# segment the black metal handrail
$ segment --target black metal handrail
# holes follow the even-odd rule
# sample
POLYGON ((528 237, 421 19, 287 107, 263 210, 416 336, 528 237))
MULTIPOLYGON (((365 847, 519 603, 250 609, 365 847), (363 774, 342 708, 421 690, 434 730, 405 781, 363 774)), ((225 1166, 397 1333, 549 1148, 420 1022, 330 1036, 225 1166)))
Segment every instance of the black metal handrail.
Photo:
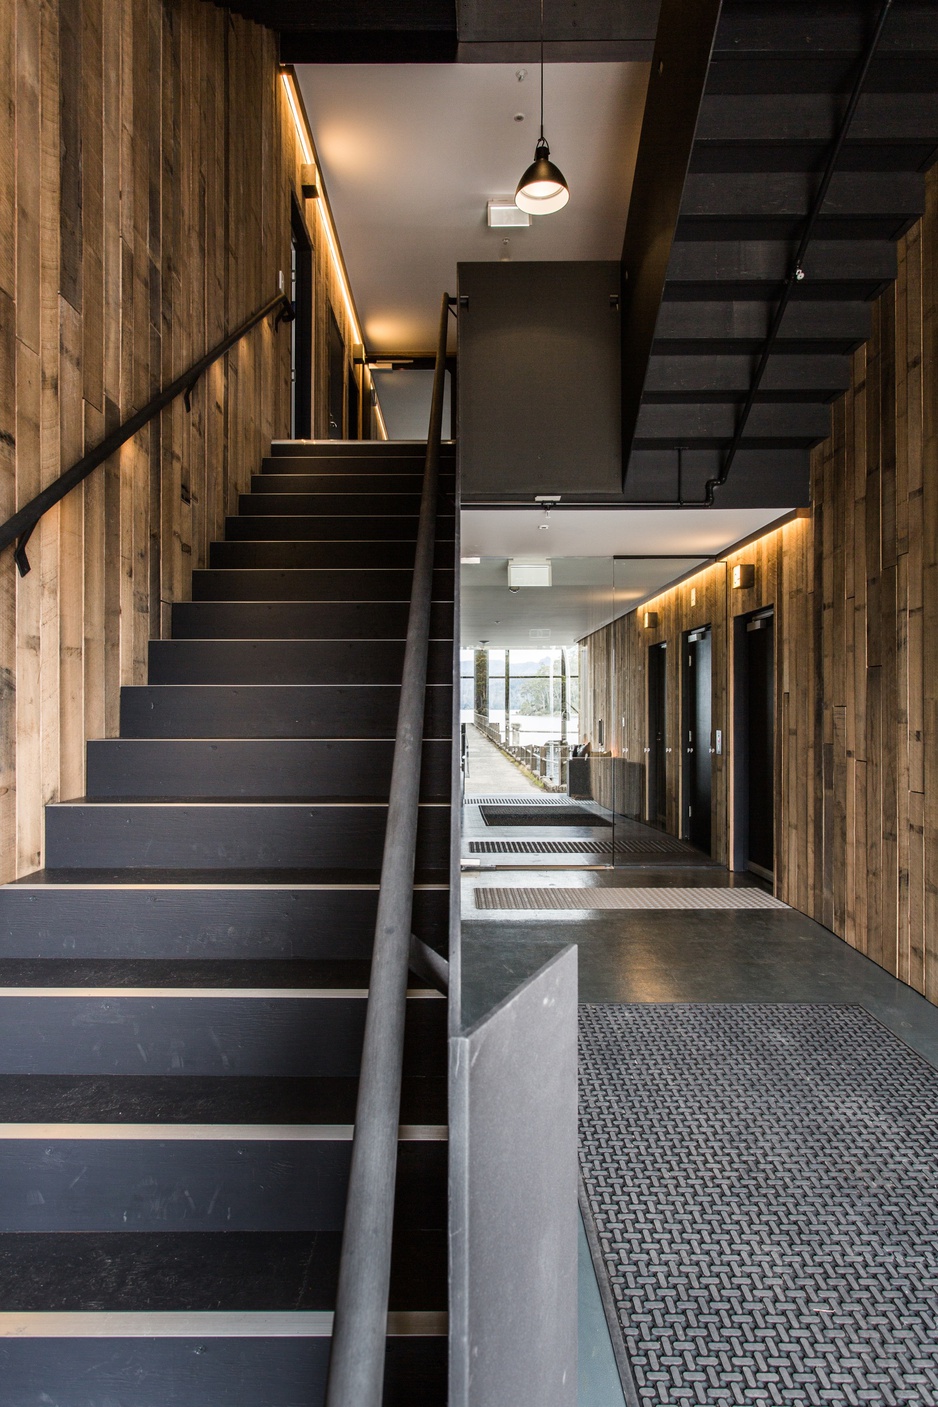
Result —
POLYGON ((887 18, 894 0, 884 0, 860 61, 852 91, 830 151, 822 178, 817 188, 805 223, 797 250, 790 264, 781 295, 773 316, 760 357, 752 377, 747 397, 736 423, 733 437, 717 476, 707 481, 703 503, 713 506, 715 490, 725 484, 738 450, 795 285, 805 278, 803 263, 846 137, 854 115, 887 18))
POLYGON ((454 300, 443 294, 423 484, 376 923, 326 1399, 326 1407, 381 1407, 383 1387, 407 985, 409 963, 435 539, 448 315, 454 300))
POLYGON ((275 325, 293 319, 293 306, 285 293, 280 292, 256 311, 186 371, 148 401, 144 407, 126 420, 97 446, 20 509, 0 527, 0 551, 16 541, 14 556, 21 577, 31 570, 25 550, 29 537, 42 516, 113 454, 180 395, 184 395, 188 411, 192 391, 204 372, 218 360, 271 312, 279 310, 275 325))

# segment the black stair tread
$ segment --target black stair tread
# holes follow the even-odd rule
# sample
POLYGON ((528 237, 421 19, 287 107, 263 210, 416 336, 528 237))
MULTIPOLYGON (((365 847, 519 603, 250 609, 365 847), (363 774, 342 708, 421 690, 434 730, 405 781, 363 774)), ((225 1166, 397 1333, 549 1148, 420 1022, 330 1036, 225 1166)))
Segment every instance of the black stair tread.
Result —
MULTIPOLYGON (((108 807, 116 808, 137 806, 166 807, 170 806, 208 808, 255 807, 332 807, 337 808, 388 807, 388 797, 316 797, 302 796, 294 798, 278 795, 265 797, 237 795, 231 798, 175 797, 161 795, 156 797, 138 796, 107 797, 103 796, 84 796, 47 804, 47 811, 81 806, 108 807)), ((421 800, 417 803, 421 809, 449 807, 449 798, 421 800)))
MULTIPOLYGON (((264 601, 325 602, 347 603, 364 602, 410 601, 413 572, 410 568, 362 567, 349 568, 254 568, 195 569, 192 578, 193 599, 199 601, 260 602, 264 601)), ((454 602, 455 574, 454 569, 435 569, 431 601, 450 603, 454 602)))
MULTIPOLYGON (((392 640, 160 640, 148 642, 148 686, 186 684, 305 685, 399 685, 404 668, 405 642, 392 640)), ((449 684, 454 671, 452 641, 430 641, 427 656, 427 679, 430 684, 449 684)))
MULTIPOLYGON (((409 600, 393 601, 361 601, 345 603, 287 601, 281 602, 236 602, 214 601, 175 603, 172 609, 172 638, 315 638, 350 639, 371 638, 402 639, 406 637, 409 600)), ((451 639, 453 610, 450 603, 436 603, 431 609, 431 639, 451 639)))
MULTIPOLYGON (((340 1233, 214 1232, 0 1233, 0 1302, 6 1312, 29 1312, 330 1310, 334 1306, 341 1238, 340 1233)), ((447 1306, 447 1231, 433 1228, 396 1232, 392 1253, 390 1311, 444 1311, 447 1306)))
MULTIPOLYGON (((343 534, 332 538, 314 533, 305 538, 289 532, 280 540, 275 535, 261 532, 251 536, 232 535, 232 540, 211 544, 209 570, 273 568, 287 570, 310 568, 353 569, 366 561, 371 568, 412 570, 415 556, 415 542, 391 536, 381 539, 364 532, 357 541, 354 534, 343 534)), ((435 559, 436 566, 445 569, 453 563, 454 547, 452 542, 438 542, 435 559)))
MULTIPOLYGON (((0 1075, 0 1123, 160 1123, 353 1125, 358 1087, 358 1079, 326 1076, 271 1079, 257 1076, 212 1077, 172 1076, 0 1075)), ((406 1125, 445 1126, 447 1122, 447 1083, 444 1077, 407 1077, 403 1079, 400 1123, 406 1125)))
MULTIPOLYGON (((380 461, 401 457, 425 457, 427 445, 427 439, 363 440, 311 439, 288 439, 271 441, 271 455, 307 455, 340 460, 345 457, 373 458, 380 461)), ((454 456, 456 444, 455 440, 442 440, 440 452, 441 459, 454 456)))
MULTIPOLYGON (((165 795, 233 801, 243 797, 327 800, 341 797, 379 800, 388 796, 393 759, 394 740, 309 739, 265 739, 117 738, 90 742, 87 752, 87 795, 99 797, 141 796, 155 800, 165 795)), ((452 743, 448 740, 427 740, 422 747, 421 798, 444 801, 450 798, 452 786, 452 743)))
MULTIPOLYGON (((245 514, 226 521, 224 544, 270 542, 281 544, 292 542, 344 543, 359 547, 364 554, 375 545, 404 544, 414 545, 416 541, 417 518, 374 519, 362 517, 280 514, 258 515, 245 514)), ((454 545, 453 519, 449 517, 436 539, 437 548, 453 550, 454 545)))
MULTIPOLYGON (((50 806, 69 806, 83 804, 99 806, 117 806, 124 805, 155 806, 162 805, 230 807, 243 805, 254 806, 309 806, 314 807, 389 806, 388 795, 379 796, 359 795, 338 797, 331 795, 308 793, 300 795, 276 794, 265 796, 241 793, 229 795, 189 795, 179 796, 156 793, 127 795, 93 795, 50 804, 50 806)), ((421 797, 419 806, 437 807, 451 805, 449 795, 421 797)))
MULTIPOLYGON (((370 963, 362 959, 180 959, 169 961, 156 958, 20 958, 1 958, 0 963, 0 987, 84 987, 194 988, 335 989, 368 991, 370 963)), ((411 973, 410 989, 427 991, 427 982, 411 973)))
MULTIPOLYGON (((241 869, 164 869, 85 867, 79 869, 47 867, 10 882, 8 888, 113 885, 117 886, 154 888, 161 885, 219 887, 228 888, 241 886, 295 888, 299 886, 360 889, 377 888, 380 878, 380 870, 327 868, 241 869)), ((416 870, 414 887, 449 888, 449 871, 416 870)))
MULTIPOLYGON (((249 738, 322 740, 328 738, 384 740, 396 735, 400 687, 392 684, 331 685, 179 684, 123 687, 121 694, 120 733, 122 738, 244 739, 249 738)), ((431 684, 426 689, 423 741, 449 739, 452 735, 452 684, 431 684)))

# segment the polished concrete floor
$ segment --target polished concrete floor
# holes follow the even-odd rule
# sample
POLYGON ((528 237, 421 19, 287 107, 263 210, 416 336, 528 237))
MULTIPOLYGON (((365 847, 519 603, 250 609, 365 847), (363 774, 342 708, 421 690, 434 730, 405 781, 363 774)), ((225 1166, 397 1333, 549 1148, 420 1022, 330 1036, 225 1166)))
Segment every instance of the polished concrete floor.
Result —
MULTIPOLYGON (((859 1004, 919 1053, 938 1067, 938 1009, 820 926, 794 910, 624 911, 554 910, 479 910, 473 894, 477 886, 594 885, 685 887, 760 884, 748 875, 731 875, 722 869, 673 869, 638 865, 618 870, 490 869, 463 876, 463 1019, 474 1022, 557 951, 572 941, 579 949, 579 998, 581 1002, 808 1002, 859 1004)), ((588 1251, 582 1244, 580 1262, 580 1407, 622 1407, 623 1399, 588 1251)))

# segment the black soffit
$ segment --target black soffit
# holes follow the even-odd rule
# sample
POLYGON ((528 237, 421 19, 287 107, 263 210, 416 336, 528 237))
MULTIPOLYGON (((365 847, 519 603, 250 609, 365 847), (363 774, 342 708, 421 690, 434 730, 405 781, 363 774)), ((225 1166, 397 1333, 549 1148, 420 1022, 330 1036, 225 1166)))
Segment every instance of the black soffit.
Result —
MULTIPOLYGON (((293 63, 369 63, 536 62, 538 54, 539 0, 462 0, 458 7, 454 0, 281 0, 235 0, 228 8, 281 33, 281 60, 293 63)), ((619 0, 544 0, 545 57, 548 62, 593 61, 648 61, 653 44, 660 0, 634 0, 627 6, 619 0)))
POLYGON ((783 0, 776 4, 664 0, 623 252, 623 455, 626 500, 705 503, 707 483, 725 464, 829 157, 837 150, 832 178, 775 337, 725 487, 714 490, 716 507, 746 506, 768 493, 776 503, 797 507, 808 502, 810 451, 830 434, 830 406, 849 384, 850 355, 871 336, 871 303, 896 277, 896 241, 924 211, 924 173, 938 155, 938 7, 928 0, 895 0, 884 21, 843 146, 833 145, 882 11, 882 0, 783 0), (667 95, 668 77, 693 64, 695 80, 714 10, 720 12, 703 84, 667 95))

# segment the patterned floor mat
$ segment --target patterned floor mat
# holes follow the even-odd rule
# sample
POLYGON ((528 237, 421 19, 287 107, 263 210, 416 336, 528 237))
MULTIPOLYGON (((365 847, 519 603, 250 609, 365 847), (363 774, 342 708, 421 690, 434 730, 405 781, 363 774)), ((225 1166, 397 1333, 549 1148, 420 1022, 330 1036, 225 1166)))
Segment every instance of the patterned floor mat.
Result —
POLYGON ((668 1407, 690 1404, 830 1404, 911 1404, 932 1407, 938 1402, 938 1073, 858 1006, 636 1004, 581 1007, 580 1167, 638 1403, 668 1407))
POLYGON ((752 887, 728 888, 627 887, 587 886, 562 888, 543 885, 539 887, 516 886, 475 888, 475 905, 479 909, 594 910, 615 910, 776 909, 787 910, 788 906, 758 888, 752 887))

